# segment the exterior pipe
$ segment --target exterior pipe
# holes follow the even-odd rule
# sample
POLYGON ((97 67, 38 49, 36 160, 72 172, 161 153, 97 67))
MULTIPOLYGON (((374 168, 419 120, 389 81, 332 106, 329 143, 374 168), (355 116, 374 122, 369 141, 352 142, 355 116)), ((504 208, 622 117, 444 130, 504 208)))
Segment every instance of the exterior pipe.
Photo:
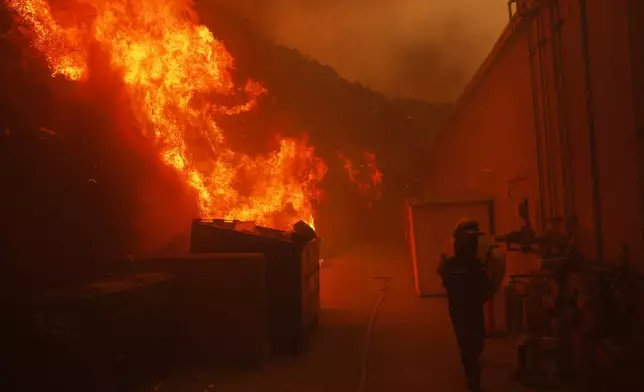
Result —
MULTIPOLYGON (((642 68, 644 65, 644 50, 642 38, 640 33, 644 31, 641 26, 644 9, 641 4, 641 0, 629 0, 628 5, 627 23, 629 42, 629 53, 631 70, 632 92, 632 107, 634 118, 634 130, 636 139, 640 200, 640 222, 644 223, 644 186, 644 116, 641 112, 644 101, 644 78, 642 74, 642 68)), ((644 243, 644 230, 641 231, 642 240, 644 243)))
POLYGON ((512 29, 514 29, 513 20, 512 5, 518 2, 516 1, 518 0, 509 0, 507 4, 508 10, 508 16, 509 24, 512 29))
POLYGON ((552 146, 550 130, 550 111, 549 90, 547 80, 547 76, 545 68, 544 54, 545 50, 544 46, 546 42, 543 32, 543 23, 541 14, 537 14, 536 19, 537 33, 538 42, 537 40, 540 77, 541 105, 542 117, 543 139, 544 143, 543 148, 543 160, 546 175, 544 184, 547 192, 548 201, 547 206, 549 211, 547 218, 551 219, 556 216, 555 203, 556 198, 555 193, 556 186, 552 183, 556 180, 553 171, 552 156, 550 151, 552 146))
POLYGON ((534 41, 532 37, 532 25, 535 19, 531 19, 528 28, 528 47, 529 65, 531 84, 532 95, 534 132, 536 145, 537 173, 537 177, 539 200, 539 212, 540 218, 539 220, 540 228, 544 228, 545 218, 545 200, 543 168, 542 145, 539 117, 539 111, 536 76, 534 66, 535 56, 534 41))
POLYGON ((581 37, 582 55, 584 63, 585 81, 585 88, 586 92, 585 96, 588 127, 588 134, 590 154, 590 173, 592 180, 592 186, 596 250, 596 257, 599 261, 604 259, 600 194, 597 144, 594 114, 594 109, 592 91, 592 83, 590 59, 589 39, 588 36, 589 32, 587 16, 587 0, 579 0, 581 23, 581 37))
POLYGON ((565 72, 563 72, 561 42, 561 23, 559 8, 559 4, 555 2, 550 5, 551 33, 551 49, 554 83, 556 94, 555 98, 557 111, 561 173, 561 194, 563 205, 563 218, 568 219, 572 214, 572 207, 574 199, 572 181, 572 175, 570 165, 570 145, 567 114, 564 101, 566 91, 565 76, 565 72))

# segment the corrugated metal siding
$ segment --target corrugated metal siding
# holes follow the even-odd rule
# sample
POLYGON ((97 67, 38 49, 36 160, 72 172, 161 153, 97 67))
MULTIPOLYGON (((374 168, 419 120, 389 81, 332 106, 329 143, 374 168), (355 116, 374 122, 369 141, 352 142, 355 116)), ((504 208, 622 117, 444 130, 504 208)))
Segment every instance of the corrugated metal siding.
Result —
POLYGON ((600 196, 600 206, 602 221, 604 259, 612 261, 620 257, 622 245, 628 245, 633 255, 639 258, 643 256, 641 236, 642 224, 640 216, 637 164, 637 140, 635 136, 634 119, 632 103, 632 83, 630 63, 630 41, 628 33, 628 0, 618 0, 609 2, 601 1, 588 1, 588 14, 590 53, 590 64, 596 127, 600 196))
MULTIPOLYGON (((631 72, 633 83, 633 110, 635 126, 635 135, 637 140, 638 154, 638 168, 640 184, 640 192, 644 194, 644 2, 640 0, 630 0, 630 6, 629 13, 630 17, 629 24, 629 31, 631 47, 630 51, 631 55, 631 72)), ((642 196, 640 196, 640 219, 644 223, 644 201, 642 196)), ((644 242, 644 230, 642 233, 642 242, 644 242)), ((644 266, 640 266, 641 273, 644 266)))
POLYGON ((580 251, 588 257, 596 257, 595 221, 593 199, 593 182, 590 165, 591 159, 588 124, 588 117, 585 94, 584 54, 582 48, 582 28, 580 11, 577 5, 578 0, 558 1, 560 16, 562 20, 559 35, 561 46, 560 54, 562 58, 561 75, 564 85, 562 96, 569 143, 569 165, 570 173, 568 186, 570 190, 571 204, 569 214, 577 218, 577 238, 580 251))
POLYGON ((517 229, 517 221, 513 218, 517 200, 528 196, 536 226, 553 218, 577 217, 577 237, 582 254, 591 259, 619 260, 626 245, 635 261, 644 257, 640 181, 638 166, 638 140, 635 130, 636 112, 633 107, 634 87, 641 72, 634 68, 642 55, 633 53, 633 39, 641 30, 641 25, 629 22, 629 0, 605 1, 562 0, 548 3, 516 25, 512 34, 505 33, 459 102, 456 112, 429 152, 425 179, 432 198, 495 198, 499 232, 517 229))

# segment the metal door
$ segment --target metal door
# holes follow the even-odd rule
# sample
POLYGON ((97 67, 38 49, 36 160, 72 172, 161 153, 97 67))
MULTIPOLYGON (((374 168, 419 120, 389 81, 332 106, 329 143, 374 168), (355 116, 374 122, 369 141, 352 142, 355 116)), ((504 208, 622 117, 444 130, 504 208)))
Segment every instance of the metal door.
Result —
POLYGON ((453 231, 458 221, 464 218, 472 219, 479 222, 481 230, 488 234, 494 234, 493 213, 493 202, 489 200, 478 200, 474 201, 449 201, 445 202, 429 201, 407 201, 408 231, 409 235, 408 239, 411 252, 416 290, 421 297, 445 296, 445 292, 440 278, 436 272, 441 253, 449 242, 453 231))

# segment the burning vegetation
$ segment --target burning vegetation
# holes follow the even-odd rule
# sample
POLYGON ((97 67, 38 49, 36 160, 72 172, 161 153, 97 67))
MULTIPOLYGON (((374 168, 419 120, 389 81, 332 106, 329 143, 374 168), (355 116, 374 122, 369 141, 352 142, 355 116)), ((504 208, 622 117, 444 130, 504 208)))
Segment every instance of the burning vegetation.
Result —
POLYGON ((90 57, 96 48, 107 54, 112 68, 121 75, 132 111, 142 132, 156 144, 160 160, 175 169, 195 193, 201 216, 254 221, 258 224, 278 228, 287 228, 300 219, 313 225, 313 203, 320 198, 319 183, 327 172, 326 163, 315 154, 315 149, 304 139, 283 139, 279 141, 279 149, 271 154, 252 156, 232 149, 217 119, 251 110, 266 90, 260 83, 250 80, 240 88, 230 75, 235 61, 221 42, 204 26, 200 24, 189 0, 173 0, 162 2, 151 0, 81 0, 74 2, 57 3, 56 7, 44 0, 9 0, 8 4, 21 22, 21 32, 28 37, 33 47, 44 56, 52 75, 80 82, 86 80, 90 72, 90 57))
POLYGON ((352 183, 356 185, 361 195, 369 200, 379 200, 382 196, 382 191, 381 186, 383 174, 378 168, 376 164, 376 158, 375 154, 367 152, 363 152, 363 159, 357 167, 348 157, 341 153, 337 153, 338 157, 342 162, 348 176, 352 183))

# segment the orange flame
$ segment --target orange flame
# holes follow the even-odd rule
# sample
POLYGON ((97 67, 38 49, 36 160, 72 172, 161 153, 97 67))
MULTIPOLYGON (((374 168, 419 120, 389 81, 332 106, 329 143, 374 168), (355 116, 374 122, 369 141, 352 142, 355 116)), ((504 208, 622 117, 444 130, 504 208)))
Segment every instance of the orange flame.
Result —
POLYGON ((370 178, 371 186, 378 187, 382 182, 383 174, 378 168, 376 162, 376 154, 372 153, 365 152, 364 155, 366 162, 367 169, 370 178))
POLYGON ((248 101, 233 107, 214 103, 213 96, 232 96, 238 93, 230 73, 234 60, 221 42, 204 26, 198 23, 190 0, 78 0, 93 10, 93 21, 88 24, 76 22, 64 27, 54 17, 48 2, 44 0, 8 0, 8 4, 21 19, 34 47, 44 55, 53 76, 61 75, 70 80, 81 80, 88 75, 89 43, 97 43, 110 57, 113 68, 121 73, 132 104, 132 109, 146 135, 153 137, 159 148, 160 159, 177 170, 196 193, 201 216, 254 221, 258 224, 279 228, 286 228, 301 219, 313 226, 313 201, 319 194, 316 186, 326 173, 326 165, 304 141, 286 139, 281 141, 279 151, 267 156, 252 157, 232 150, 227 145, 225 134, 215 120, 216 116, 238 114, 252 109, 260 96, 266 92, 262 84, 249 80, 243 89, 248 101))
POLYGON ((44 0, 8 0, 7 5, 19 14, 24 24, 30 29, 21 31, 30 36, 33 46, 43 54, 52 72, 52 76, 62 75, 71 80, 80 80, 86 75, 87 67, 87 55, 84 49, 86 42, 79 29, 74 27, 68 28, 62 28, 52 16, 50 5, 44 0))
POLYGON ((369 196, 372 192, 375 192, 375 198, 379 200, 382 196, 381 186, 383 174, 378 168, 376 162, 376 157, 374 153, 365 152, 363 154, 365 163, 360 166, 360 168, 356 168, 352 161, 342 153, 337 153, 338 157, 343 163, 343 165, 352 183, 356 184, 356 185, 363 196, 369 196))

